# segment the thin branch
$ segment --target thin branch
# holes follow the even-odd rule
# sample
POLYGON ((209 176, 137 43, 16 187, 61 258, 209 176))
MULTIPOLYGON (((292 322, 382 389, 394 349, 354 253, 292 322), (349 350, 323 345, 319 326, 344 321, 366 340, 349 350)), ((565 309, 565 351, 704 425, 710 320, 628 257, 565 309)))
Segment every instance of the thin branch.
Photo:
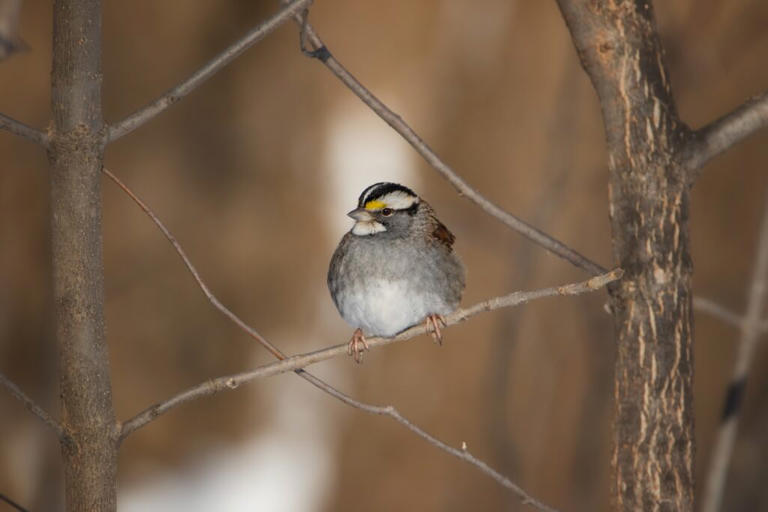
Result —
POLYGON ((20 512, 28 512, 28 510, 24 508, 20 505, 12 500, 8 497, 1 493, 0 494, 0 501, 3 501, 16 510, 20 512))
POLYGON ((225 66, 297 13, 311 5, 312 0, 296 0, 287 4, 276 14, 249 32, 243 37, 211 60, 187 79, 167 92, 150 104, 120 121, 110 126, 108 132, 108 140, 113 141, 129 133, 153 118, 184 97, 225 66))
MULTIPOLYGON (((236 388, 247 382, 305 368, 313 364, 339 356, 347 356, 347 343, 289 357, 276 362, 261 366, 249 371, 212 379, 190 388, 167 400, 152 406, 125 422, 122 427, 121 439, 142 427, 160 415, 180 405, 201 397, 236 388)), ((547 297, 579 295, 597 290, 621 278, 623 273, 621 269, 616 269, 582 282, 524 292, 519 291, 486 300, 464 309, 460 309, 445 316, 447 327, 462 322, 478 314, 504 308, 518 306, 534 300, 547 297)), ((367 338, 370 349, 405 341, 427 332, 426 325, 416 325, 392 338, 367 338)))
MULTIPOLYGON (((711 300, 698 296, 694 296, 693 300, 694 308, 699 311, 718 319, 733 327, 743 329, 744 318, 711 300)), ((768 332, 768 319, 764 319, 759 322, 759 329, 762 334, 768 332)))
POLYGON ((58 438, 62 440, 67 437, 67 433, 64 427, 39 406, 29 397, 14 383, 0 372, 0 384, 4 387, 17 399, 24 404, 26 408, 57 433, 58 438))
POLYGON ((698 170, 710 160, 760 129, 768 126, 768 91, 763 94, 753 97, 729 113, 693 133, 693 136, 684 151, 684 166, 696 176, 698 170))
MULTIPOLYGON (((294 16, 301 29, 301 50, 305 55, 318 59, 359 98, 408 142, 428 163, 454 186, 461 196, 465 196, 490 215, 545 249, 594 275, 606 272, 605 268, 572 249, 560 241, 532 226, 498 206, 474 189, 437 155, 402 118, 383 103, 368 89, 355 78, 331 53, 308 21, 306 13, 294 16), (306 48, 307 41, 311 42, 315 49, 306 48)), ((732 325, 738 325, 733 314, 719 314, 719 308, 713 302, 694 296, 694 308, 713 315, 732 325)), ((729 118, 733 122, 742 117, 749 115, 741 110, 749 110, 749 102, 739 109, 699 131, 712 131, 710 137, 714 138, 717 132, 716 125, 722 123, 720 130, 727 131, 729 118)), ((764 103, 765 95, 756 99, 764 103)), ((763 326, 768 331, 768 321, 763 326)))
MULTIPOLYGON (((367 105, 412 145, 423 158, 447 179, 461 193, 480 206, 486 212, 540 245, 577 266, 594 274, 603 270, 600 266, 561 243, 536 229, 498 207, 472 188, 435 154, 413 130, 400 117, 387 107, 357 80, 335 59, 307 21, 306 12, 295 18, 301 27, 301 48, 303 53, 320 61, 367 105), (305 47, 307 39, 315 46, 311 50, 305 47)), ((690 147, 691 151, 686 164, 687 169, 697 168, 713 157, 768 123, 768 94, 752 100, 728 115, 695 133, 690 147)), ((736 325, 742 324, 738 318, 705 299, 697 299, 696 307, 736 325)), ((763 323, 756 317, 754 323, 755 333, 762 328, 763 323)))
POLYGON ((8 131, 23 138, 25 138, 42 146, 47 147, 48 143, 48 135, 43 132, 25 124, 6 115, 0 113, 0 128, 8 131))
MULTIPOLYGON (((528 504, 545 511, 555 510, 532 497, 508 478, 502 475, 464 449, 456 449, 435 438, 405 418, 392 406, 376 406, 357 401, 303 370, 306 366, 335 357, 347 355, 347 344, 342 344, 309 353, 292 356, 247 372, 212 379, 184 391, 165 401, 152 406, 122 424, 120 436, 121 440, 166 412, 188 402, 223 391, 237 389, 240 385, 254 380, 292 371, 319 388, 345 403, 370 413, 389 416, 435 446, 473 465, 519 496, 524 504, 528 504)), ((616 269, 608 273, 594 277, 586 281, 528 292, 516 292, 484 301, 446 316, 446 326, 454 325, 480 313, 523 304, 535 299, 559 295, 576 295, 597 290, 621 277, 623 271, 616 269)), ((427 332, 426 326, 418 325, 393 338, 372 338, 368 340, 369 347, 373 348, 407 340, 427 332)))
MULTIPOLYGON (((404 418, 392 407, 382 408, 357 401, 304 370, 304 366, 345 353, 348 346, 342 345, 304 355, 304 360, 299 356, 288 358, 279 350, 217 300, 202 280, 181 246, 148 206, 113 174, 103 167, 103 172, 131 197, 159 228, 171 243, 206 296, 213 305, 263 345, 268 348, 279 361, 250 372, 211 380, 188 390, 162 403, 154 405, 121 425, 118 441, 122 442, 128 435, 170 409, 200 397, 210 395, 226 389, 234 389, 242 383, 256 378, 292 371, 315 386, 347 404, 378 414, 387 414, 437 447, 475 466, 518 495, 523 503, 547 511, 555 510, 533 498, 510 480, 497 472, 465 450, 459 451, 438 440, 404 418)), ((523 303, 536 298, 555 295, 574 295, 598 289, 610 282, 620 279, 623 271, 616 269, 611 272, 580 283, 526 293, 519 292, 485 301, 465 310, 455 312, 446 318, 447 325, 461 321, 481 312, 523 303)), ((372 339, 368 342, 370 348, 403 340, 427 331, 425 326, 415 326, 394 339, 372 339)))
MULTIPOLYGON (((524 505, 530 505, 545 512, 556 512, 556 510, 533 497, 522 488, 478 458, 471 454, 464 446, 459 450, 439 440, 404 417, 392 406, 377 406, 358 401, 345 394, 313 375, 299 369, 283 368, 268 375, 293 371, 318 388, 346 404, 372 414, 388 416, 427 441, 434 446, 474 466, 503 486, 516 494, 524 505)), ((214 379, 195 387, 191 388, 167 401, 150 408, 123 424, 121 439, 154 419, 161 414, 177 406, 204 396, 212 395, 230 389, 235 389, 241 384, 259 377, 267 377, 266 373, 256 376, 256 371, 214 379)), ((261 368, 276 368, 293 359, 293 357, 261 368)))
POLYGON ((766 306, 766 293, 768 289, 768 193, 767 193, 761 225, 746 314, 742 324, 742 330, 732 378, 727 391, 722 416, 722 420, 710 464, 702 512, 716 512, 721 506, 726 478, 735 442, 740 414, 740 408, 744 394, 748 373, 762 329, 762 316, 766 306))
POLYGON ((729 310, 723 306, 709 299, 697 296, 694 296, 693 301, 694 308, 699 311, 707 314, 722 321, 727 324, 737 328, 741 329, 743 324, 743 319, 740 315, 729 310))
POLYGON ((314 376, 307 379, 321 389, 347 404, 372 414, 383 415, 390 417, 434 446, 476 467, 503 486, 516 494, 524 505, 530 505, 542 511, 551 512, 557 512, 555 508, 550 507, 531 496, 524 490, 506 477, 490 467, 483 461, 472 455, 463 443, 461 449, 453 447, 434 437, 401 415, 394 406, 376 406, 360 402, 336 390, 314 376))
MULTIPOLYGON (((345 85, 410 144, 428 163, 454 186, 461 196, 465 196, 490 215, 545 249, 586 271, 594 275, 606 272, 605 268, 582 255, 562 242, 541 231, 496 205, 472 187, 438 156, 402 118, 388 107, 354 77, 339 61, 335 59, 307 19, 307 13, 301 13, 294 16, 301 29, 300 40, 300 50, 306 55, 319 60, 345 85), (314 48, 310 50, 306 46, 309 41, 314 48)), ((766 101, 764 95, 742 106, 731 114, 700 130, 704 139, 715 139, 718 132, 732 132, 735 128, 728 128, 742 118, 748 118, 754 124, 755 112, 749 113, 754 107, 750 106, 756 103, 764 110, 766 101), (705 136, 704 132, 711 133, 705 136)), ((719 315, 713 302, 694 296, 694 308, 718 317, 734 326, 735 316, 719 315)), ((763 326, 768 331, 768 320, 763 326)))
POLYGON ((217 309, 253 338, 261 344, 274 356, 278 359, 284 359, 282 352, 220 302, 216 296, 211 292, 186 254, 184 250, 172 234, 154 213, 139 197, 108 169, 102 168, 103 173, 119 186, 145 213, 161 231, 166 238, 172 245, 195 280, 201 290, 206 297, 213 305, 217 309))
POLYGON ((436 170, 455 187, 459 194, 465 196, 490 215, 547 250, 580 268, 594 275, 604 273, 606 269, 561 242, 532 226, 493 203, 473 188, 439 157, 401 117, 390 109, 375 96, 335 59, 313 28, 306 20, 306 15, 298 14, 293 16, 301 28, 302 52, 319 60, 356 95, 399 134, 436 170), (308 40, 314 48, 310 50, 304 46, 308 40))

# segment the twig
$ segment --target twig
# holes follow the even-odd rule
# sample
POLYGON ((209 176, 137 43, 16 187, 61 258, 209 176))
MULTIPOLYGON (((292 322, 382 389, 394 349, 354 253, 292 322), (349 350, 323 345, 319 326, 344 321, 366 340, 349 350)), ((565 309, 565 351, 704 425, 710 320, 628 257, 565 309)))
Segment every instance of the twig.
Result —
MULTIPOLYGON (((741 329, 744 322, 744 318, 711 300, 698 296, 694 296, 693 301, 694 309, 718 319, 733 327, 741 329)), ((759 329, 762 334, 768 332, 768 319, 764 319, 759 322, 759 329)))
POLYGON ((723 306, 709 299, 697 296, 693 298, 694 309, 707 314, 722 321, 731 326, 741 329, 743 322, 743 318, 736 313, 729 310, 723 306))
MULTIPOLYGON (((306 19, 306 15, 294 17, 301 27, 301 49, 303 53, 319 60, 357 96, 416 149, 418 153, 462 194, 480 206, 484 211, 556 255, 593 274, 604 272, 603 268, 559 241, 531 226, 494 204, 470 186, 436 155, 403 119, 381 102, 335 59, 306 19), (310 51, 305 46, 308 39, 315 48, 310 51)), ((736 110, 695 133, 690 147, 691 152, 685 165, 690 169, 697 168, 713 157, 768 123, 768 94, 763 94, 740 107, 736 110)), ((705 299, 696 298, 693 306, 718 317, 733 325, 741 325, 739 318, 705 299)), ((756 319, 755 329, 761 330, 765 324, 756 319)))
POLYGON ((436 170, 455 187, 459 194, 465 196, 490 215, 547 250, 580 268, 594 275, 605 273, 605 268, 552 237, 532 226, 493 203, 473 188, 439 157, 401 117, 390 109, 375 96, 335 59, 306 19, 306 15, 296 14, 294 18, 302 30, 301 38, 302 52, 318 59, 357 96, 398 133, 436 170), (307 40, 314 46, 311 50, 305 47, 307 40))
POLYGON ((0 384, 6 388, 14 397, 24 404, 26 408, 51 428, 52 428, 57 435, 59 439, 63 439, 68 436, 64 427, 39 406, 29 397, 14 383, 0 372, 0 384))
MULTIPOLYGON (((606 272, 605 268, 572 249, 562 242, 541 231, 496 205, 469 185, 428 146, 399 115, 392 111, 364 86, 331 54, 307 19, 306 13, 293 16, 301 28, 300 41, 300 50, 306 55, 319 60, 356 95, 409 143, 428 163, 454 186, 460 195, 465 196, 490 215, 545 249, 586 271, 594 275, 606 272), (308 40, 315 48, 310 50, 306 47, 308 40)), ((726 131, 729 124, 729 116, 736 118, 747 117, 749 113, 738 109, 733 113, 701 130, 708 130, 712 132, 711 138, 718 132, 715 125, 722 123, 720 130, 726 131)), ((729 319, 716 313, 714 308, 708 307, 714 304, 709 301, 694 297, 694 307, 724 320, 733 325, 733 316, 729 319)), ((763 102, 765 96, 757 98, 763 102)), ((741 108, 748 112, 746 105, 741 108)), ((768 331, 768 321, 764 326, 768 331)))
POLYGON ((145 213, 161 231, 174 248, 193 277, 201 290, 208 300, 222 313, 253 338, 261 344, 274 356, 279 359, 284 359, 282 352, 220 302, 217 297, 213 294, 205 283, 179 243, 172 234, 147 205, 137 196, 118 178, 110 171, 106 168, 102 168, 103 173, 119 186, 145 213))
POLYGON ((0 494, 0 501, 6 502, 9 506, 13 507, 16 510, 20 512, 28 512, 28 510, 24 508, 20 505, 12 500, 8 497, 1 493, 0 494))
POLYGON ((296 0, 288 3, 276 14, 249 32, 243 37, 211 60, 187 79, 167 92, 150 104, 120 121, 110 126, 108 130, 108 140, 113 141, 129 133, 159 114, 191 92, 222 68, 289 19, 295 14, 310 5, 313 0, 296 0))
MULTIPOLYGON (((163 413, 186 402, 227 389, 234 389, 242 383, 257 378, 292 371, 320 389, 348 404, 376 414, 387 414, 434 445, 459 458, 474 465, 517 494, 524 503, 546 511, 554 510, 533 498, 510 480, 492 469, 485 463, 465 451, 460 452, 438 440, 404 418, 392 407, 382 408, 357 401, 304 370, 303 367, 318 361, 346 353, 347 345, 343 344, 321 351, 289 358, 217 300, 202 280, 181 246, 148 206, 111 172, 103 167, 103 172, 131 197, 159 228, 171 243, 210 302, 249 334, 270 350, 279 361, 245 373, 215 379, 189 389, 164 402, 154 405, 122 424, 118 440, 122 442, 129 434, 147 424, 163 413)), ((458 311, 446 317, 446 325, 461 321, 481 312, 524 303, 535 298, 557 295, 574 295, 595 290, 621 277, 623 271, 616 269, 609 273, 578 283, 526 293, 519 292, 485 301, 465 310, 458 311)), ((402 333, 394 339, 384 339, 372 338, 369 342, 369 348, 404 340, 426 331, 426 326, 417 326, 402 333)))
MULTIPOLYGON (((201 397, 236 388, 243 384, 253 380, 302 369, 322 361, 347 354, 347 343, 285 358, 280 361, 261 366, 249 371, 212 379, 190 388, 169 399, 148 408, 127 421, 122 426, 121 439, 145 425, 160 415, 178 406, 201 397)), ((447 326, 454 325, 480 313, 493 311, 502 308, 518 306, 534 300, 547 297, 577 295, 597 290, 609 283, 620 279, 622 272, 620 268, 593 278, 586 281, 525 292, 515 292, 483 301, 445 316, 447 326)), ((408 340, 419 335, 427 333, 426 325, 416 325, 392 338, 368 338, 367 342, 371 349, 408 340)))
POLYGON ((48 138, 47 134, 12 118, 4 114, 0 114, 0 128, 27 139, 40 145, 47 147, 48 143, 48 138))
POLYGON ((768 193, 766 198, 754 266, 746 313, 743 321, 740 340, 732 377, 726 394, 721 423, 710 464, 702 511, 707 512, 716 512, 720 507, 722 501, 726 477, 735 441, 740 414, 740 408, 744 394, 749 368, 753 358, 758 339, 762 331, 762 317, 766 304, 766 293, 768 289, 768 193))
POLYGON ((743 139, 747 137, 764 127, 768 126, 768 91, 763 94, 753 97, 729 113, 696 131, 684 151, 684 165, 695 178, 700 168, 710 160, 743 139))
POLYGON ((550 507, 529 495, 526 491, 507 478, 490 467, 483 461, 471 454, 464 444, 461 449, 455 448, 439 440, 405 418, 392 406, 375 406, 357 401, 339 392, 314 376, 310 376, 309 380, 319 388, 334 396, 341 401, 353 407, 363 410, 372 414, 385 415, 390 417, 434 446, 476 467, 502 485, 516 494, 524 505, 530 505, 542 511, 551 512, 557 512, 555 508, 550 507))

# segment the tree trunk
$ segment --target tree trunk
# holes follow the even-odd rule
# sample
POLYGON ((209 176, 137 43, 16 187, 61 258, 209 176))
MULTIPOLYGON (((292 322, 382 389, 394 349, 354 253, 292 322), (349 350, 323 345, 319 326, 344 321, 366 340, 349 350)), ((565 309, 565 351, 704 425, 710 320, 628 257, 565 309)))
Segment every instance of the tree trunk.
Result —
POLYGON ((104 128, 101 110, 101 6, 99 0, 56 0, 54 7, 52 90, 53 124, 49 149, 51 199, 52 257, 55 305, 54 318, 58 346, 62 421, 69 434, 62 443, 67 511, 115 510, 117 454, 116 427, 111 393, 109 364, 105 335, 103 311, 103 266, 102 257, 100 172, 103 160, 104 128))
POLYGON ((583 65, 598 93, 605 126, 608 152, 610 208, 614 258, 626 272, 619 285, 612 290, 612 305, 618 344, 615 379, 614 493, 617 510, 660 510, 689 511, 693 509, 694 467, 692 324, 691 307, 691 267, 688 230, 690 179, 678 160, 689 130, 680 122, 674 104, 650 2, 633 0, 599 1, 558 0, 583 65))

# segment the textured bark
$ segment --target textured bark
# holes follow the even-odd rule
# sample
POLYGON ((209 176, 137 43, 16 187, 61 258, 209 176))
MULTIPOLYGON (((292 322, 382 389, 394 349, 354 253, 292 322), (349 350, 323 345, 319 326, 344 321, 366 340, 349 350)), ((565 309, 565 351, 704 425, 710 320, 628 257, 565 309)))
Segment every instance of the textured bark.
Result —
POLYGON ((679 158, 690 132, 679 120, 672 96, 650 2, 630 0, 602 1, 558 0, 580 58, 598 94, 605 126, 608 152, 610 208, 614 258, 626 272, 621 282, 611 292, 618 346, 615 379, 614 493, 617 510, 667 510, 684 511, 693 509, 694 438, 692 400, 693 371, 691 297, 691 267, 688 230, 690 180, 679 158))
POLYGON ((67 511, 116 510, 117 441, 103 315, 103 275, 101 221, 100 173, 103 157, 104 129, 101 111, 101 6, 99 0, 56 0, 54 7, 54 23, 52 89, 53 124, 49 149, 51 200, 51 216, 56 339, 58 344, 62 421, 69 434, 62 443, 67 511))

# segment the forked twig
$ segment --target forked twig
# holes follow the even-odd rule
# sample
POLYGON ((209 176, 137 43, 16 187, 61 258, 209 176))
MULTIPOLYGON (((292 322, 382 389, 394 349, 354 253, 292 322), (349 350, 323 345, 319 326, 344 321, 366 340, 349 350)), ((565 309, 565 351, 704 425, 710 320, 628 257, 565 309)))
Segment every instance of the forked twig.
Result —
POLYGON ((605 268, 552 237, 508 212, 489 200, 473 188, 436 154, 405 121, 382 102, 368 89, 359 82, 330 52, 307 19, 307 12, 295 14, 294 18, 301 29, 301 50, 304 54, 318 59, 340 80, 369 107, 398 133, 437 171, 452 184, 459 194, 469 199, 490 215, 547 250, 580 268, 594 275, 605 273, 605 268), (311 44, 313 48, 307 48, 307 43, 311 44))
MULTIPOLYGON (((490 215, 545 249, 594 275, 606 272, 605 268, 554 238, 499 207, 472 187, 437 155, 410 126, 363 85, 332 55, 308 20, 307 10, 293 16, 300 28, 300 48, 303 54, 319 60, 348 88, 410 144, 424 160, 453 185, 461 196, 465 196, 490 215)), ((728 114, 695 132, 685 151, 686 166, 692 172, 728 147, 768 124, 768 93, 763 93, 738 107, 728 114)), ((734 326, 735 317, 724 313, 724 308, 706 299, 694 297, 694 308, 717 317, 734 326)), ((768 322, 764 322, 764 328, 768 331, 768 322)))
MULTIPOLYGON (((292 371, 323 391, 349 405, 371 413, 389 416, 435 446, 460 459, 473 465, 516 494, 522 502, 544 511, 555 512, 552 508, 535 499, 509 479, 496 471, 464 449, 458 450, 432 436, 405 418, 392 406, 381 407, 357 401, 304 370, 303 367, 314 362, 336 356, 346 352, 346 344, 299 356, 288 358, 276 347, 270 343, 218 301, 202 280, 181 246, 147 205, 112 173, 104 167, 103 172, 130 196, 161 230, 180 256, 202 290, 212 304, 263 345, 280 361, 243 374, 218 378, 186 391, 148 409, 122 424, 119 437, 120 442, 131 433, 152 421, 161 414, 183 403, 227 389, 235 389, 240 383, 260 377, 292 371)), ((467 309, 458 311, 446 317, 447 325, 464 320, 478 313, 525 302, 540 297, 559 295, 572 295, 596 290, 608 283, 619 279, 622 273, 619 268, 609 273, 583 282, 531 292, 518 292, 479 303, 467 309)), ((426 331, 426 327, 417 325, 393 339, 371 339, 368 344, 373 347, 404 340, 426 331)))
POLYGON ((312 0, 294 0, 290 2, 286 2, 280 11, 264 22, 259 25, 207 63, 187 79, 138 111, 122 120, 111 125, 108 129, 108 140, 113 141, 129 133, 153 118, 184 97, 225 66, 297 13, 311 4, 312 0))
MULTIPOLYGON (((160 415, 178 406, 201 397, 236 388, 247 382, 305 368, 313 364, 336 357, 347 355, 347 344, 345 343, 306 353, 283 358, 279 361, 267 364, 248 371, 207 380, 180 393, 167 400, 151 406, 125 422, 122 427, 122 438, 142 427, 160 415)), ((571 296, 595 291, 621 278, 622 272, 619 268, 609 272, 582 282, 530 291, 517 292, 483 301, 445 316, 446 326, 454 325, 481 313, 522 305, 533 300, 557 296, 571 296)), ((368 345, 372 349, 408 340, 428 332, 426 325, 417 325, 391 338, 367 338, 368 345)))

